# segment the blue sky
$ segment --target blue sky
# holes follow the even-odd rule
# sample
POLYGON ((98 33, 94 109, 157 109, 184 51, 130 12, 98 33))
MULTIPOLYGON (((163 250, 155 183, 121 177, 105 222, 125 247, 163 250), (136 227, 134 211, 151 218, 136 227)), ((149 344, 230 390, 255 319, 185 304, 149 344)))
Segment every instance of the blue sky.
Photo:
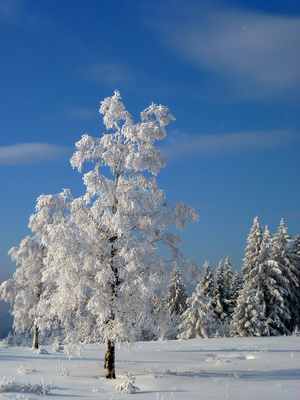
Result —
POLYGON ((57 193, 68 187, 76 197, 84 194, 82 176, 70 166, 69 160, 74 150, 74 145, 84 133, 99 137, 105 129, 98 111, 100 101, 118 89, 128 110, 138 123, 141 111, 152 102, 168 106, 176 120, 168 126, 168 137, 161 146, 169 165, 157 176, 160 186, 165 189, 169 202, 183 201, 193 206, 200 215, 200 221, 182 234, 183 242, 182 249, 186 256, 202 265, 207 258, 213 268, 228 255, 234 270, 241 267, 248 234, 255 216, 274 233, 283 217, 292 236, 300 233, 299 186, 299 142, 300 112, 299 108, 300 64, 300 6, 298 1, 163 1, 132 1, 0 0, 1 60, 1 138, 0 161, 1 198, 0 281, 10 278, 15 268, 7 253, 10 248, 19 244, 30 231, 27 227, 29 217, 35 210, 36 198, 41 194, 57 193))

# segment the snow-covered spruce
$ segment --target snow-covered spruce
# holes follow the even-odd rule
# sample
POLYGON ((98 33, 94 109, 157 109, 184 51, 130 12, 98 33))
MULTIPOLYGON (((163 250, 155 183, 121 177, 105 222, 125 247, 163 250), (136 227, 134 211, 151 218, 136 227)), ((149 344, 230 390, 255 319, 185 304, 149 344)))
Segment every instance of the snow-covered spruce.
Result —
POLYGON ((224 313, 226 314, 225 321, 228 325, 230 322, 231 318, 235 304, 234 295, 234 291, 235 289, 233 285, 233 278, 232 267, 229 261, 229 257, 227 256, 224 263, 224 313))
POLYGON ((232 328, 231 333, 232 337, 239 336, 243 337, 256 336, 262 336, 265 331, 265 311, 263 303, 263 299, 261 297, 261 293, 257 293, 254 289, 248 286, 244 286, 240 293, 237 301, 237 305, 234 311, 233 317, 231 323, 232 328))
POLYGON ((204 338, 212 337, 214 333, 216 324, 216 316, 214 304, 214 298, 210 294, 210 283, 213 276, 208 263, 205 263, 205 275, 200 281, 191 297, 187 299, 188 308, 182 315, 182 322, 178 328, 182 331, 178 336, 179 339, 204 338))
POLYGON ((179 333, 178 328, 181 320, 181 316, 187 308, 187 292, 186 287, 183 281, 181 271, 177 268, 175 268, 173 274, 171 281, 168 286, 167 291, 167 295, 165 301, 165 308, 169 314, 169 332, 168 339, 175 339, 179 333))
POLYGON ((237 301, 237 305, 233 313, 232 324, 232 335, 243 336, 261 335, 266 336, 270 335, 275 336, 285 334, 290 334, 297 324, 299 320, 299 272, 297 268, 297 263, 291 253, 291 249, 289 244, 292 240, 287 233, 287 229, 282 219, 277 233, 272 238, 266 226, 263 234, 256 217, 247 240, 248 244, 244 261, 244 265, 242 269, 243 277, 242 287, 237 301))
POLYGON ((217 321, 218 325, 222 325, 225 323, 227 315, 225 311, 225 296, 226 284, 225 280, 224 271, 223 261, 221 259, 216 270, 215 279, 215 292, 214 296, 215 306, 215 310, 217 317, 217 321))
POLYGON ((173 274, 170 284, 168 286, 168 291, 166 301, 166 307, 170 314, 173 315, 180 316, 187 308, 187 294, 186 287, 183 281, 181 273, 178 268, 175 268, 173 274))
POLYGON ((264 235, 256 217, 247 239, 248 245, 246 248, 246 256, 244 260, 244 265, 242 269, 243 277, 242 286, 237 300, 237 304, 232 316, 231 323, 232 327, 231 336, 256 336, 267 335, 268 331, 266 313, 266 296, 269 285, 268 277, 265 272, 264 264, 268 258, 268 248, 269 232, 266 227, 264 235))
POLYGON ((291 313, 290 326, 290 330, 293 331, 300 327, 300 235, 295 237, 293 242, 288 245, 287 252, 287 256, 289 261, 288 266, 286 273, 289 278, 290 286, 290 293, 287 299, 289 309, 291 313))
MULTIPOLYGON (((277 317, 272 324, 272 328, 278 331, 279 334, 290 334, 295 328, 299 322, 300 291, 299 289, 300 279, 299 258, 295 257, 294 249, 289 247, 293 239, 287 233, 288 230, 282 217, 277 234, 274 234, 270 241, 269 264, 273 269, 278 271, 278 280, 279 294, 277 302, 274 304, 279 304, 281 311, 279 321, 277 317), (284 301, 280 301, 279 297, 283 300, 284 301)), ((277 311, 274 309, 273 314, 277 311)))

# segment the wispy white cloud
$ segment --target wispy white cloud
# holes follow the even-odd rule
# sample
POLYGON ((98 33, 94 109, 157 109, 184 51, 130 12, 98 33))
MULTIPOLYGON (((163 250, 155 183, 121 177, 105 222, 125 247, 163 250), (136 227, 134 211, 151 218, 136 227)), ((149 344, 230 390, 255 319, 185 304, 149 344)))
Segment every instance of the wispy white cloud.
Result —
POLYGON ((281 146, 299 145, 300 141, 300 134, 293 131, 255 131, 253 132, 243 132, 223 134, 188 135, 176 132, 172 135, 169 135, 165 143, 161 146, 165 159, 170 162, 194 158, 231 155, 235 154, 239 154, 256 151, 260 151, 277 148, 281 146))
POLYGON ((57 26, 57 21, 50 18, 41 12, 40 8, 29 2, 25 0, 0 0, 0 23, 5 24, 12 25, 18 28, 23 28, 32 30, 37 30, 40 32, 51 31, 52 33, 57 26))
POLYGON ((85 79, 113 90, 117 89, 122 90, 130 90, 131 94, 133 91, 143 94, 156 94, 176 92, 176 88, 170 87, 156 76, 145 73, 134 66, 129 64, 112 61, 111 62, 97 63, 86 65, 77 70, 78 74, 85 79))
POLYGON ((0 3, 0 20, 3 22, 11 23, 15 22, 24 6, 24 1, 22 0, 1 0, 0 3))
POLYGON ((285 213, 281 216, 284 218, 295 218, 300 219, 300 213, 285 213))
POLYGON ((214 73, 217 78, 222 78, 229 92, 239 98, 253 99, 264 98, 289 92, 297 93, 300 86, 300 75, 299 71, 300 59, 300 17, 272 15, 252 11, 227 9, 216 5, 205 9, 202 2, 188 2, 178 7, 173 7, 173 12, 161 15, 151 26, 159 33, 159 38, 178 55, 195 66, 207 71, 214 73))
POLYGON ((8 146, 4 146, 0 147, 0 165, 17 165, 38 164, 48 162, 54 162, 59 161, 66 158, 71 153, 71 149, 67 147, 45 143, 22 143, 8 146))
POLYGON ((87 79, 102 85, 107 86, 111 86, 116 87, 132 84, 134 80, 134 73, 129 67, 124 64, 113 62, 106 62, 102 63, 98 63, 87 65, 80 69, 80 73, 87 79))
POLYGON ((91 108, 83 107, 78 107, 70 105, 65 105, 64 110, 67 117, 73 120, 73 119, 80 120, 88 120, 96 116, 97 116, 97 108, 96 110, 91 108))

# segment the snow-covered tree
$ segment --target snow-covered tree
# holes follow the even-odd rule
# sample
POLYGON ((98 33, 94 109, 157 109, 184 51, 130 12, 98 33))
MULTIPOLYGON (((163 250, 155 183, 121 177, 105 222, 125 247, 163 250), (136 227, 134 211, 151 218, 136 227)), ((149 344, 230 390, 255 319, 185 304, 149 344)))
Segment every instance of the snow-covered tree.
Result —
POLYGON ((223 270, 224 268, 224 280, 225 296, 226 298, 230 298, 231 296, 232 278, 233 279, 232 267, 229 261, 229 257, 227 256, 225 260, 223 270))
POLYGON ((203 267, 203 277, 201 280, 201 286, 203 287, 203 291, 204 295, 213 298, 215 294, 215 284, 214 275, 211 269, 209 262, 206 260, 203 267))
POLYGON ((254 217, 253 225, 248 236, 247 241, 248 244, 245 250, 246 252, 242 269, 242 283, 236 299, 236 306, 233 311, 232 315, 232 319, 230 323, 232 328, 231 333, 232 336, 260 336, 264 332, 265 324, 265 308, 263 302, 263 296, 259 293, 255 292, 253 277, 255 277, 260 265, 260 259, 261 245, 263 238, 263 232, 258 221, 258 217, 254 217))
POLYGON ((242 268, 242 273, 243 277, 247 276, 254 266, 256 266, 258 262, 257 258, 258 258, 260 250, 260 246, 262 241, 263 234, 262 230, 258 221, 257 215, 254 219, 253 225, 248 236, 247 240, 248 244, 246 248, 246 254, 244 260, 244 264, 242 268))
POLYGON ((115 343, 122 341, 131 341, 140 336, 145 327, 153 325, 152 301, 154 292, 168 283, 176 265, 186 274, 198 274, 198 267, 184 258, 176 246, 181 242, 177 235, 167 232, 168 227, 175 225, 179 230, 184 229, 189 221, 196 221, 198 216, 194 209, 182 203, 168 204, 164 192, 158 186, 155 176, 165 164, 162 154, 154 144, 166 136, 165 126, 174 119, 165 106, 152 104, 141 113, 141 123, 134 124, 122 101, 118 91, 101 102, 100 113, 104 115, 103 121, 108 131, 100 139, 86 135, 76 144, 77 150, 71 159, 71 166, 81 171, 86 160, 94 163, 94 169, 84 174, 83 179, 86 189, 85 195, 74 199, 67 189, 58 195, 40 196, 37 203, 37 213, 30 219, 30 227, 37 232, 46 229, 48 234, 43 236, 48 249, 48 267, 43 279, 56 280, 57 288, 49 300, 52 314, 58 317, 65 330, 66 341, 78 342, 104 341, 106 345, 105 374, 107 378, 115 378, 115 343), (163 260, 160 254, 160 245, 171 250, 169 259, 163 260))
POLYGON ((174 338, 173 329, 172 319, 168 311, 165 306, 164 298, 160 297, 155 294, 152 300, 152 307, 151 312, 154 323, 149 326, 146 326, 144 332, 142 332, 141 338, 137 340, 145 341, 152 340, 165 340, 174 338))
POLYGON ((234 311, 231 322, 231 336, 235 337, 236 336, 246 337, 251 336, 261 336, 264 334, 265 326, 265 311, 263 303, 263 300, 261 296, 261 292, 257 292, 252 288, 247 285, 243 287, 237 300, 237 305, 234 311))
POLYGON ((270 240, 269 248, 269 259, 267 262, 268 267, 272 270, 272 278, 275 280, 271 291, 272 301, 270 301, 268 313, 269 315, 271 332, 275 335, 286 334, 290 334, 292 325, 291 318, 291 310, 293 307, 293 302, 294 298, 292 291, 294 292, 295 288, 294 284, 297 284, 297 273, 288 256, 288 246, 292 239, 287 233, 287 228, 283 219, 281 219, 278 231, 270 240))
POLYGON ((182 331, 178 336, 179 339, 201 338, 205 338, 212 337, 215 326, 215 314, 213 304, 213 298, 205 294, 206 288, 204 278, 202 278, 199 283, 196 287, 195 291, 190 298, 187 299, 188 306, 187 310, 182 314, 182 322, 178 328, 182 331))
POLYGON ((271 299, 270 291, 272 290, 272 286, 273 280, 271 278, 272 273, 268 265, 269 243, 270 235, 266 226, 259 248, 259 252, 252 264, 252 268, 243 278, 242 287, 237 300, 237 305, 233 313, 232 324, 233 328, 232 335, 241 336, 247 336, 247 332, 251 336, 269 335, 270 333, 268 326, 269 321, 267 317, 268 311, 268 303, 271 299), (244 313, 245 314, 241 319, 240 316, 244 313))
POLYGON ((290 293, 287 299, 288 303, 288 307, 291 313, 290 327, 290 331, 294 331, 298 326, 298 330, 300 326, 300 235, 295 237, 295 238, 292 244, 288 247, 287 254, 289 260, 288 267, 287 276, 289 280, 290 288, 290 293))
POLYGON ((186 287, 183 281, 181 271, 177 268, 175 268, 173 274, 171 281, 168 286, 167 292, 166 303, 166 307, 170 314, 174 316, 180 316, 187 308, 187 294, 186 287))
POLYGON ((179 339, 199 338, 205 338, 212 337, 215 332, 217 315, 215 311, 215 282, 212 270, 208 261, 205 261, 203 268, 203 276, 200 281, 191 297, 187 299, 188 308, 182 315, 182 321, 179 327, 181 332, 178 336, 179 339))
POLYGON ((224 304, 223 308, 224 312, 226 315, 226 321, 229 322, 234 308, 234 304, 233 283, 233 279, 232 268, 227 255, 224 265, 224 304))
POLYGON ((38 309, 38 305, 45 290, 45 286, 42 281, 42 274, 45 267, 46 249, 36 237, 27 236, 21 243, 19 247, 13 247, 9 252, 12 258, 19 266, 14 273, 13 278, 3 282, 0 288, 0 298, 10 303, 12 307, 11 313, 14 318, 14 329, 18 332, 33 331, 34 334, 32 347, 38 349, 38 338, 40 325, 47 319, 47 315, 41 314, 38 309))
MULTIPOLYGON (((271 335, 290 334, 285 322, 289 319, 289 311, 286 306, 285 299, 288 292, 288 281, 283 272, 283 267, 276 261, 272 257, 270 253, 272 253, 271 246, 270 234, 266 226, 262 239, 259 239, 259 244, 254 240, 257 244, 252 248, 256 248, 255 253, 244 272, 242 287, 239 297, 237 301, 237 306, 234 311, 232 324, 233 328, 232 334, 245 336, 247 332, 251 335, 260 332, 260 335, 271 335), (245 315, 241 320, 241 317, 244 311, 245 315), (252 312, 254 306, 255 310, 252 312)), ((277 248, 276 241, 273 248, 277 248)), ((255 232, 260 232, 257 228, 255 232)), ((260 233, 256 237, 260 237, 260 233)))
POLYGON ((233 310, 236 306, 237 299, 239 295, 239 293, 241 289, 242 283, 242 279, 239 273, 239 271, 235 271, 237 272, 233 275, 231 289, 231 298, 233 310))
POLYGON ((169 339, 173 339, 177 337, 178 333, 178 327, 180 323, 181 318, 180 318, 183 313, 187 308, 187 292, 186 287, 183 281, 181 271, 175 267, 172 278, 167 288, 167 293, 165 301, 165 308, 169 315, 170 324, 169 325, 170 332, 168 336, 169 339))
POLYGON ((215 295, 214 299, 215 303, 215 309, 217 316, 218 324, 221 325, 225 323, 227 315, 225 309, 226 306, 225 301, 225 292, 226 288, 225 283, 224 269, 223 262, 221 259, 216 270, 215 279, 215 295))

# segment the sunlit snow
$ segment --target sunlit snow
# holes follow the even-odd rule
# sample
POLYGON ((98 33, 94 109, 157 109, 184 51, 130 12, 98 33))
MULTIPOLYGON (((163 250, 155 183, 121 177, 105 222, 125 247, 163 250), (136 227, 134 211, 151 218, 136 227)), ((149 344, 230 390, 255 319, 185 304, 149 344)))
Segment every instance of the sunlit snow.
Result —
POLYGON ((200 340, 141 342, 133 344, 130 352, 124 345, 116 353, 116 364, 117 380, 108 380, 103 378, 104 346, 86 347, 82 352, 81 357, 75 356, 71 359, 63 353, 55 353, 50 346, 45 347, 49 354, 38 354, 27 348, 14 347, 0 348, 0 388, 5 391, 5 383, 14 379, 16 388, 40 387, 43 383, 50 391, 47 396, 41 394, 21 392, 1 392, 0 397, 8 399, 44 399, 53 397, 57 400, 70 399, 85 400, 89 399, 108 400, 132 399, 141 400, 171 400, 175 399, 192 400, 219 400, 223 399, 240 400, 296 400, 300 389, 300 337, 283 337, 235 338, 223 338, 200 340), (115 388, 123 384, 129 373, 139 390, 133 394, 121 394, 115 392, 115 388))

